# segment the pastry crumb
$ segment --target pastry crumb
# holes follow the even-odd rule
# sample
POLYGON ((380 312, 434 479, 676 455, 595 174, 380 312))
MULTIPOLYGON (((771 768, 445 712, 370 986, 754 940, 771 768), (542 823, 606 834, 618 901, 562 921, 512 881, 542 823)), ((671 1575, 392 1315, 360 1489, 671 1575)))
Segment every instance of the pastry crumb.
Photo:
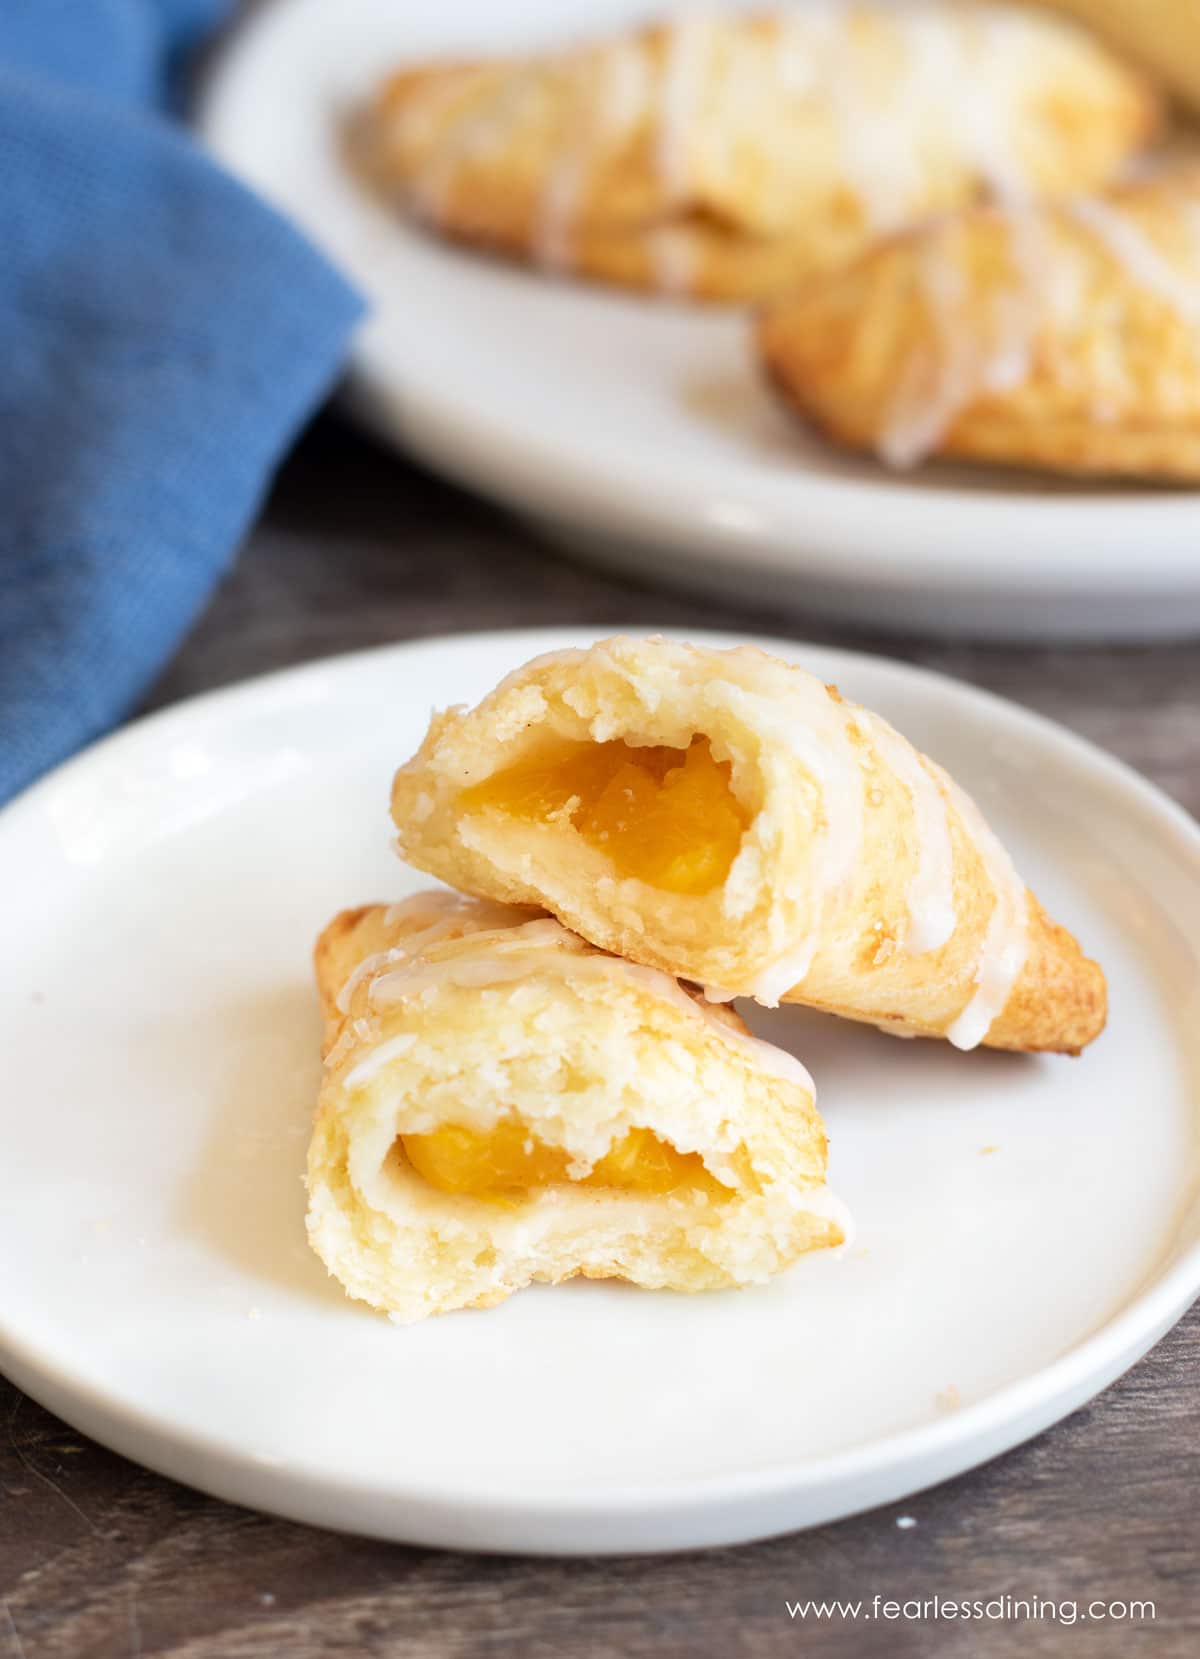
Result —
POLYGON ((996 1154, 1000 1150, 999 1145, 989 1144, 980 1148, 979 1153, 980 1156, 988 1156, 996 1154))
POLYGON ((940 1411, 954 1411, 962 1407, 962 1400, 959 1388, 954 1384, 949 1384, 935 1395, 935 1404, 940 1411))
POLYGON ((881 931, 878 937, 878 944, 872 958, 873 964, 879 966, 888 961, 896 953, 896 941, 894 936, 886 931, 881 931))

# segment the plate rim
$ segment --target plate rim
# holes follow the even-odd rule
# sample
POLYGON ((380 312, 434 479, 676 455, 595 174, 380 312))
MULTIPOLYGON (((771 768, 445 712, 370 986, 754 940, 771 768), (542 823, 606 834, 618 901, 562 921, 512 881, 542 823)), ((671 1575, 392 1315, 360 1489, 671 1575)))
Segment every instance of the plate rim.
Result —
MULTIPOLYGON (((559 1525, 603 1529, 617 1521, 652 1529, 690 1515, 700 1532, 731 1543, 817 1523, 785 1521, 761 1527, 750 1518, 757 1504, 835 1495, 867 1479, 874 1483, 873 1495, 823 1509, 821 1521, 875 1506, 971 1468, 1051 1425, 1100 1392, 1152 1347, 1200 1296, 1200 1237, 1181 1248, 1168 1238, 1161 1249, 1165 1262, 1119 1309, 1062 1355, 943 1418, 826 1454, 734 1472, 710 1473, 574 1493, 522 1491, 518 1498, 493 1488, 362 1478, 342 1482, 300 1455, 269 1471, 223 1436, 178 1427, 159 1412, 135 1406, 111 1388, 81 1383, 12 1327, 0 1302, 0 1366, 26 1393, 94 1438, 162 1472, 229 1499, 328 1525, 320 1510, 335 1489, 343 1511, 363 1502, 397 1505, 397 1521, 381 1530, 350 1519, 343 1529, 463 1548, 437 1519, 439 1511, 469 1511, 477 1524, 531 1529, 521 1547, 536 1553, 563 1554, 695 1546, 610 1542, 598 1535, 579 1545, 537 1539, 559 1525), (265 1498, 243 1495, 256 1472, 269 1483, 265 1498), (746 1512, 738 1524, 720 1524, 721 1510, 746 1512), (924 1464, 926 1476, 909 1479, 924 1464)), ((99 740, 39 780, 0 811, 0 842, 47 802, 62 785, 128 751, 157 743, 231 705, 258 702, 263 693, 282 692, 285 705, 318 680, 418 653, 484 641, 529 655, 608 637, 593 627, 502 628, 423 635, 276 669, 172 703, 99 740)), ((1066 746, 1073 759, 1107 787, 1125 791, 1131 806, 1154 819, 1200 875, 1200 824, 1177 802, 1127 764, 1048 716, 937 670, 878 654, 777 636, 628 622, 620 630, 640 635, 659 632, 711 645, 763 644, 838 673, 862 664, 938 694, 966 700, 981 716, 1000 715, 1017 734, 1066 746)), ((464 1547, 496 1548, 488 1539, 464 1547)))

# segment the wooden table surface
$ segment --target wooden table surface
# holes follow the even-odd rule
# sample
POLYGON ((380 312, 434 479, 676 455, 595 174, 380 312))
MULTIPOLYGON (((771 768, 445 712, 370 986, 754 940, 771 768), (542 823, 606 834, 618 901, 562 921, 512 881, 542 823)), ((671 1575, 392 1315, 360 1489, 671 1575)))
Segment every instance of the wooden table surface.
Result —
MULTIPOLYGON (((1127 1376, 1068 1421, 982 1469, 892 1507, 789 1538, 699 1556, 562 1562, 461 1556, 349 1539, 235 1509, 156 1477, 88 1442, 0 1380, 0 1654, 17 1659, 87 1659, 158 1654, 200 1659, 256 1655, 524 1656, 655 1655, 710 1659, 801 1653, 822 1659, 863 1654, 1196 1655, 1200 1643, 1200 1306, 1127 1376), (790 1620, 786 1601, 874 1597, 900 1600, 1014 1595, 1072 1602, 1150 1599, 1157 1605, 1154 1622, 975 1624, 790 1620)), ((234 572, 154 693, 153 706, 280 665, 413 635, 518 624, 594 624, 598 631, 645 620, 768 631, 877 649, 950 672, 1040 710, 1119 754, 1200 814, 1200 646, 1054 650, 871 639, 811 623, 657 595, 561 562, 507 517, 385 454, 326 417, 289 462, 234 572)))

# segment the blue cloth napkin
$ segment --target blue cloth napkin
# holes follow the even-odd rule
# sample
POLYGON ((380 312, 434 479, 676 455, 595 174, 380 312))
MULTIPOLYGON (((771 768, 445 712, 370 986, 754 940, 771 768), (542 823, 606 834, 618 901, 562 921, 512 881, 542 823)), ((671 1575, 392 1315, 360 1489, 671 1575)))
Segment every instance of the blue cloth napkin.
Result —
POLYGON ((283 452, 335 378, 361 307, 355 292, 287 223, 207 160, 163 114, 178 56, 231 11, 231 0, 0 0, 0 801, 125 715, 168 659, 230 562, 283 452))

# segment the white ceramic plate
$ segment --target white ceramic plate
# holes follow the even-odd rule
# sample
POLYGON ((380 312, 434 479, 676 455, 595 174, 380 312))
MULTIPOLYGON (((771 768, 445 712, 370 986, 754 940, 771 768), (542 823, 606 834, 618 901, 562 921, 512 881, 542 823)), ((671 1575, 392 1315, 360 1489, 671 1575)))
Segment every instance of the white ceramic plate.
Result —
POLYGON ((389 774, 420 740, 430 705, 475 698, 531 654, 585 636, 541 633, 466 636, 343 658, 202 698, 137 725, 72 762, 0 816, 5 925, 0 981, 0 1368, 76 1427, 140 1461, 215 1494, 313 1522, 436 1545, 554 1552, 646 1550, 730 1542, 814 1523, 895 1498, 984 1460, 1062 1416, 1117 1376, 1173 1322, 1199 1289, 1200 830, 1122 766, 1044 721, 959 684, 884 660, 788 645, 778 646, 888 716, 976 791, 1043 899, 1106 964, 1113 998, 1111 1028, 1081 1061, 961 1053, 794 1011, 753 1015, 760 1031, 793 1048, 815 1072, 832 1143, 832 1181, 858 1217, 858 1244, 841 1257, 811 1257, 765 1289, 686 1298, 588 1282, 526 1291, 500 1308, 401 1329, 346 1299, 305 1244, 301 1174, 317 1084, 319 1028, 308 963, 313 936, 337 908, 419 885, 389 852, 389 774))
POLYGON ((768 395, 750 357, 746 316, 737 310, 691 308, 554 280, 440 244, 377 207, 349 176, 338 153, 342 117, 385 70, 402 60, 450 50, 504 49, 608 26, 662 6, 647 0, 464 0, 440 7, 373 0, 275 0, 253 16, 215 66, 201 109, 201 126, 218 155, 307 229, 375 299, 375 313, 356 344, 351 391, 355 406, 381 435, 410 447, 439 469, 515 507, 572 550, 647 578, 891 628, 1033 638, 1181 634, 1200 628, 1199 502, 1194 494, 1075 487, 1012 474, 934 467, 903 479, 834 452, 807 436, 768 395))

